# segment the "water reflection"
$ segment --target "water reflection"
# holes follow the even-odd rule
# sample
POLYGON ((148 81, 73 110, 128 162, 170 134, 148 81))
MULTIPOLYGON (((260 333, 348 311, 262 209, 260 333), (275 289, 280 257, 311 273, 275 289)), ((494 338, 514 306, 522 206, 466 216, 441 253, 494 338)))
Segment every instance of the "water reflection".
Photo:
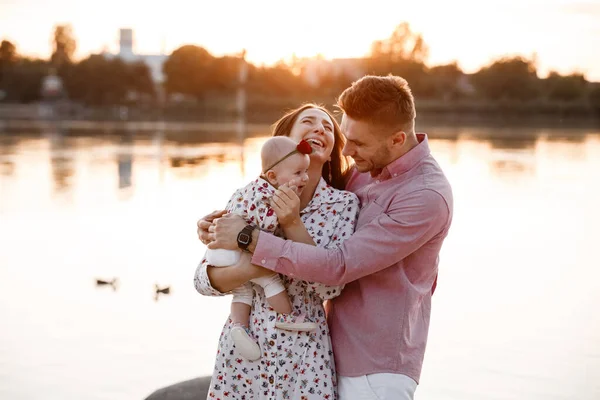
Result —
POLYGON ((44 132, 44 136, 48 137, 50 156, 50 160, 55 192, 65 192, 69 187, 75 171, 73 159, 74 155, 73 149, 74 149, 73 143, 66 137, 66 132, 57 125, 49 128, 44 132))
POLYGON ((195 157, 189 156, 176 156, 170 157, 170 166, 173 168, 179 168, 187 166, 197 166, 205 163, 210 160, 217 160, 217 157, 214 155, 203 155, 195 157))
POLYGON ((4 135, 0 134, 0 175, 8 177, 14 173, 15 169, 15 164, 12 158, 17 148, 18 140, 16 136, 10 135, 4 135))
MULTIPOLYGON (((195 293, 191 277, 204 248, 195 235, 195 222, 201 215, 224 206, 230 195, 260 172, 260 149, 267 136, 247 139, 242 146, 177 133, 95 132, 87 135, 50 129, 43 135, 0 135, 0 159, 11 164, 10 175, 0 173, 0 320, 11 329, 0 330, 0 398, 35 398, 42 391, 52 398, 89 398, 88 393, 115 400, 143 397, 156 388, 158 379, 166 384, 191 376, 211 373, 219 332, 230 305, 227 298, 208 299, 195 293), (79 366, 94 360, 94 373, 79 366), (67 208, 62 200, 66 187, 71 195, 67 208)), ((524 400, 544 400, 551 397, 590 400, 600 397, 600 387, 594 378, 600 370, 599 346, 600 318, 595 311, 599 298, 595 248, 600 190, 600 135, 586 131, 565 134, 547 130, 521 131, 476 127, 432 129, 431 149, 452 183, 455 196, 455 221, 441 256, 440 284, 437 289, 420 397, 436 400, 451 397, 469 400, 497 397, 524 400)))
POLYGON ((117 156, 119 182, 118 189, 123 189, 132 186, 132 176, 133 154, 133 132, 126 132, 121 136, 119 150, 117 156))

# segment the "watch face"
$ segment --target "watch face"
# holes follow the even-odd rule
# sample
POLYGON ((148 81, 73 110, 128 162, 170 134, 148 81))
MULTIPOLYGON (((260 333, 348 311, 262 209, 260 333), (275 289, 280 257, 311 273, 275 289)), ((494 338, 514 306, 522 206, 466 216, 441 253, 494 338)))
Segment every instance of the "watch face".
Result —
POLYGON ((250 235, 249 235, 245 233, 240 233, 238 236, 238 241, 243 244, 249 244, 250 240, 250 235))

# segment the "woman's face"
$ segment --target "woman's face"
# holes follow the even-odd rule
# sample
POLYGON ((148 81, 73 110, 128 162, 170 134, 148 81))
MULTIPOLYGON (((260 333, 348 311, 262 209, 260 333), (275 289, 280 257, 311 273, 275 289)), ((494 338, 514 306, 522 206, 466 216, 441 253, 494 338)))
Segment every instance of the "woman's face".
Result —
POLYGON ((304 139, 311 144, 313 151, 310 156, 311 160, 311 165, 316 164, 321 166, 329 160, 333 149, 335 140, 334 135, 334 126, 332 121, 328 114, 319 109, 314 108, 310 108, 301 112, 295 122, 291 130, 289 138, 297 142, 304 139))

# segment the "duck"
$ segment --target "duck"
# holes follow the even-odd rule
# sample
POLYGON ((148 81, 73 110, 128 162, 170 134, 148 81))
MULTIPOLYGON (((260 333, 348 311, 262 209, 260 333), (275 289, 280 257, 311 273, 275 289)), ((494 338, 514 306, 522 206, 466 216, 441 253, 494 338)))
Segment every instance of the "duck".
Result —
POLYGON ((117 288, 118 284, 118 277, 117 279, 116 277, 111 280, 108 280, 96 278, 96 286, 111 286, 114 292, 117 288))

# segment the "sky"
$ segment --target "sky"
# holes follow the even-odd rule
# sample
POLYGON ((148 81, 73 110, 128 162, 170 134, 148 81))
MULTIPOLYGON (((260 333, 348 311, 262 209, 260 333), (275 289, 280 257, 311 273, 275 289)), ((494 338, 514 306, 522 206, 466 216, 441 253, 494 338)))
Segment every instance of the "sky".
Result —
POLYGON ((106 0, 93 2, 76 0, 0 0, 0 40, 7 39, 15 44, 20 54, 48 57, 51 52, 50 34, 56 24, 71 23, 77 40, 76 59, 105 50, 118 53, 118 28, 133 28, 135 53, 148 54, 169 53, 183 44, 194 44, 204 47, 215 55, 234 54, 246 48, 249 61, 258 64, 271 64, 294 54, 299 57, 322 55, 326 58, 360 57, 367 54, 373 41, 388 37, 399 23, 407 21, 412 30, 421 33, 430 50, 428 64, 435 65, 456 61, 467 72, 473 72, 497 58, 506 55, 536 56, 538 68, 543 77, 550 69, 563 73, 580 72, 591 80, 600 81, 600 1, 554 0, 455 0, 451 1, 433 0, 371 0, 367 1, 307 0, 293 2, 280 0, 194 0, 106 0))

